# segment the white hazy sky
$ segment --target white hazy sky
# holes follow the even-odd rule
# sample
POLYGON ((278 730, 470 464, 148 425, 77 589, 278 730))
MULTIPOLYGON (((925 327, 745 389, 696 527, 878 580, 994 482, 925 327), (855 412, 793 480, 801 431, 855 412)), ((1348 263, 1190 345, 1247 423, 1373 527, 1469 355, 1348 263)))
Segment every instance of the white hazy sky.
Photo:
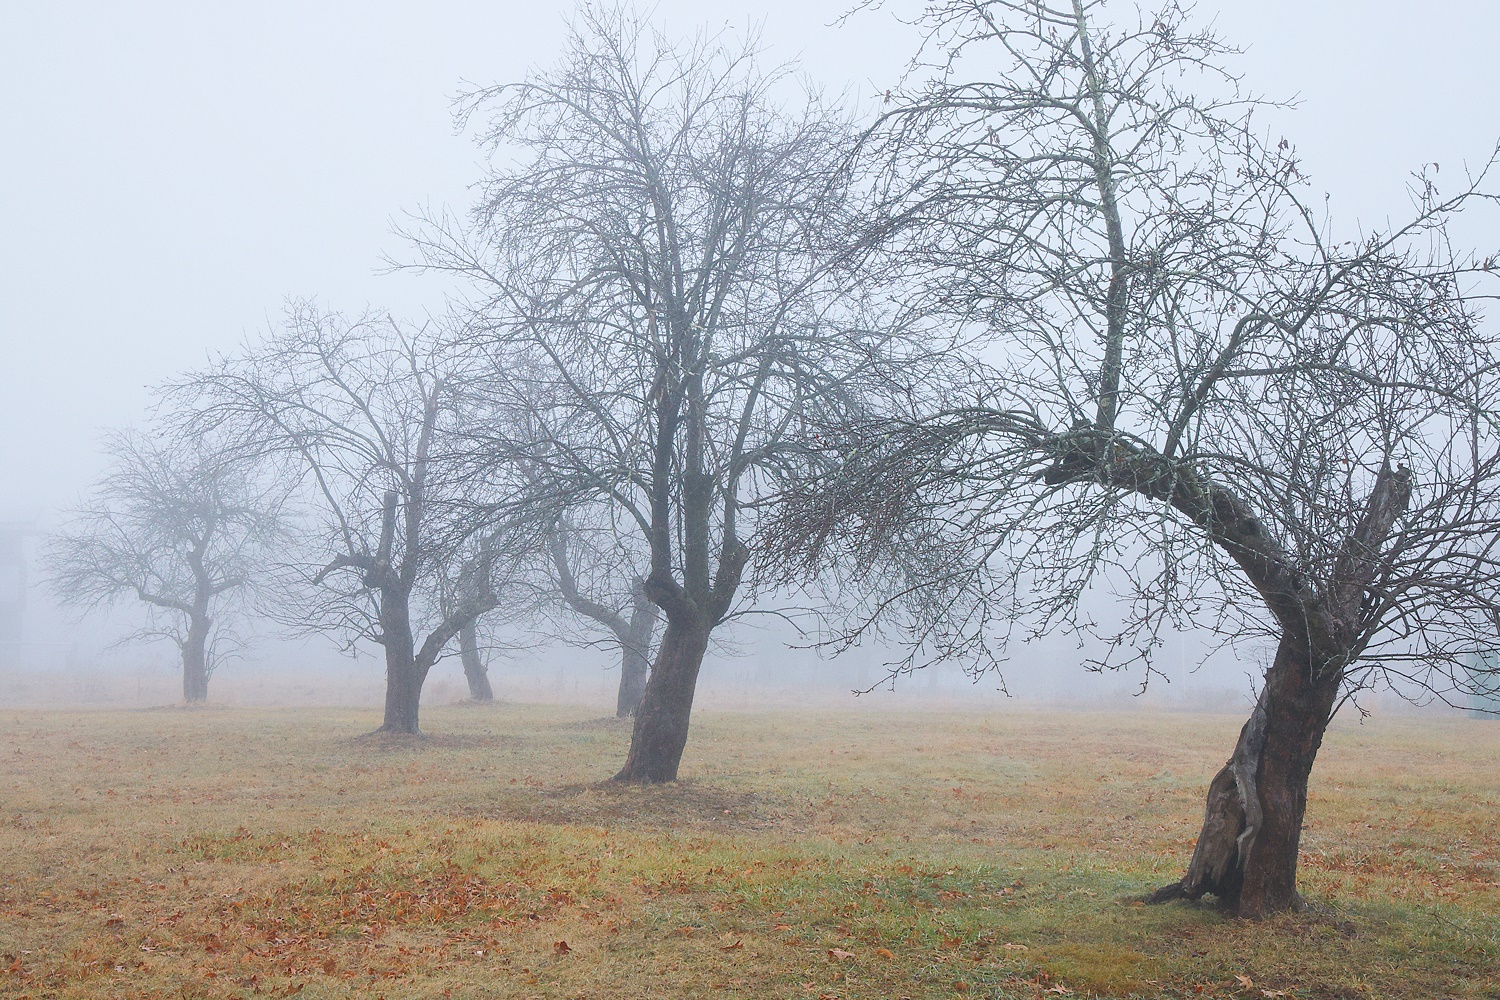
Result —
MULTIPOLYGON (((264 329, 288 295, 316 295, 340 309, 379 304, 418 313, 427 293, 415 279, 376 275, 382 252, 401 253, 391 220, 423 204, 465 207, 478 158, 468 139, 453 134, 448 103, 464 82, 514 80, 557 53, 567 2, 285 3, 31 3, 0 1, 0 519, 35 516, 48 523, 99 472, 98 431, 140 419, 147 388, 264 329)), ((1256 92, 1303 99, 1281 128, 1301 149, 1316 186, 1334 192, 1335 212, 1377 221, 1403 208, 1405 177, 1423 161, 1438 161, 1448 172, 1484 158, 1500 133, 1500 4, 1492 0, 1249 0, 1202 0, 1226 37, 1250 49, 1238 65, 1256 92)), ((733 4, 664 1, 655 10, 668 29, 762 20, 773 59, 795 58, 832 91, 852 87, 868 95, 888 87, 913 49, 913 35, 889 15, 915 6, 903 0, 832 26, 853 0, 742 0, 733 4)))

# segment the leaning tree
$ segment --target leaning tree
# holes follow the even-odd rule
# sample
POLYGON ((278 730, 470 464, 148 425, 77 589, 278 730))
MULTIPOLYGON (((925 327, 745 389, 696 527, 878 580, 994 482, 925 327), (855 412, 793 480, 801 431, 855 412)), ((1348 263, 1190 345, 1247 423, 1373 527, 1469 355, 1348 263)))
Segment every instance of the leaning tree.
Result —
POLYGON ((245 609, 244 595, 284 539, 280 526, 277 490, 267 487, 252 465, 213 438, 157 432, 120 432, 107 437, 104 448, 111 465, 86 503, 69 513, 63 528, 49 539, 46 554, 51 589, 62 604, 95 609, 130 599, 142 603, 149 619, 123 641, 171 640, 180 651, 184 702, 204 703, 213 669, 242 644, 233 622, 245 609))
MULTIPOLYGON (((1310 771, 1327 725, 1345 699, 1375 684, 1447 698, 1474 680, 1463 667, 1473 652, 1495 646, 1500 616, 1500 342, 1479 313, 1493 263, 1453 249, 1449 226, 1459 212, 1492 206, 1480 174, 1460 177, 1452 194, 1440 193, 1434 173, 1416 178, 1409 220, 1374 231, 1340 233, 1307 196, 1291 145, 1263 137, 1224 62, 1231 51, 1171 3, 1152 16, 1105 22, 1102 1, 936 0, 926 10, 925 80, 898 95, 866 141, 886 159, 891 200, 883 216, 888 265, 933 320, 975 337, 965 376, 944 383, 944 395, 838 431, 836 471, 801 493, 781 527, 781 542, 818 566, 839 557, 868 563, 910 538, 943 538, 967 560, 943 559, 938 576, 907 568, 891 582, 924 598, 906 622, 931 649, 989 657, 1012 631, 1092 630, 1080 603, 1092 587, 1118 587, 1126 610, 1122 627, 1094 631, 1108 649, 1099 664, 1146 663, 1162 629, 1206 624, 1228 639, 1264 638, 1274 645, 1254 708, 1226 765, 1210 784, 1202 832, 1185 877, 1155 894, 1156 901, 1214 893, 1231 911, 1249 917, 1300 906, 1295 874, 1310 771)), ((876 612, 905 606, 890 593, 876 612)))
POLYGON ((860 223, 847 159, 851 135, 845 118, 800 90, 785 72, 759 73, 753 46, 719 34, 681 43, 665 38, 628 13, 584 8, 559 66, 471 96, 465 114, 485 123, 481 140, 498 156, 514 157, 490 171, 470 225, 439 219, 414 236, 422 264, 471 278, 477 324, 489 329, 485 349, 501 372, 527 371, 524 394, 510 393, 517 380, 496 379, 502 407, 525 414, 523 437, 497 433, 488 447, 506 464, 523 463, 534 474, 530 486, 501 507, 504 515, 551 526, 572 512, 605 506, 643 539, 649 558, 643 589, 666 623, 635 719, 630 751, 618 781, 673 781, 687 738, 695 686, 711 634, 749 597, 759 503, 802 460, 818 413, 837 409, 888 352, 881 336, 854 328, 853 272, 834 268, 838 248, 860 223))
POLYGON ((275 614, 283 623, 301 632, 337 635, 348 647, 365 640, 383 647, 386 669, 385 711, 380 731, 417 734, 420 694, 429 671, 464 627, 501 604, 496 572, 501 534, 491 531, 480 545, 469 527, 475 484, 461 475, 464 414, 458 404, 462 367, 431 330, 409 328, 387 316, 369 315, 352 320, 303 302, 290 308, 283 330, 183 381, 174 391, 193 406, 189 428, 211 428, 235 438, 243 451, 277 463, 309 520, 299 561, 290 563, 275 614))

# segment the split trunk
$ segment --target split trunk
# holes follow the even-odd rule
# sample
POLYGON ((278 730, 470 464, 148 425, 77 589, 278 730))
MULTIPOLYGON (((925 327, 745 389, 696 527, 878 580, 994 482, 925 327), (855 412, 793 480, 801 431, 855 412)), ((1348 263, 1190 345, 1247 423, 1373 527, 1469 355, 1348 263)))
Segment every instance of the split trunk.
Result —
POLYGON ((1241 917, 1254 918, 1304 906, 1296 887, 1298 856, 1310 774, 1340 687, 1339 671, 1327 663, 1317 663, 1307 654, 1305 644, 1283 638, 1253 713, 1243 727, 1231 758, 1210 784, 1202 829, 1187 872, 1181 880, 1154 892, 1152 902, 1214 894, 1225 909, 1241 917))

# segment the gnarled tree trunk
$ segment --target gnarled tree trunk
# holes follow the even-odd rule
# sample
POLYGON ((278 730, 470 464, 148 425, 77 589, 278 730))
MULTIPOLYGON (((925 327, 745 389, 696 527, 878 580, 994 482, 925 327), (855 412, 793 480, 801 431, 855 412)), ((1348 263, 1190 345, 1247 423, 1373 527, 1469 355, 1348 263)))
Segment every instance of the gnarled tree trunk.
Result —
MULTIPOLYGON (((1271 564, 1263 556, 1268 551, 1260 521, 1242 516, 1215 521, 1216 539, 1244 565, 1282 624, 1283 634, 1254 712, 1244 726, 1232 758, 1211 783, 1202 831, 1186 876, 1151 895, 1152 902, 1214 894, 1237 916, 1254 918, 1304 905, 1296 889, 1296 872, 1309 775, 1339 695, 1344 667, 1362 652, 1361 608, 1380 559, 1381 548, 1411 497, 1411 474, 1406 468, 1382 468, 1360 518, 1339 549, 1320 589, 1308 588, 1283 553, 1271 564)), ((1234 497, 1221 492, 1221 509, 1234 514, 1234 497)))
POLYGON ((1303 905, 1296 888, 1297 863, 1310 773, 1339 690, 1340 671, 1325 662, 1320 669, 1310 662, 1305 643, 1284 637, 1252 715, 1242 729, 1232 757, 1210 784, 1203 825, 1188 871, 1181 880, 1153 893, 1152 902, 1214 894, 1225 908, 1239 916, 1253 918, 1303 905))
POLYGON ((631 746, 627 761, 613 780, 622 782, 655 783, 674 781, 687 740, 696 681, 708 645, 709 628, 700 622, 676 623, 670 617, 636 713, 631 746))
POLYGON ((487 672, 487 667, 478 648, 476 624, 472 620, 460 628, 460 656, 471 699, 476 702, 491 702, 494 696, 487 672))

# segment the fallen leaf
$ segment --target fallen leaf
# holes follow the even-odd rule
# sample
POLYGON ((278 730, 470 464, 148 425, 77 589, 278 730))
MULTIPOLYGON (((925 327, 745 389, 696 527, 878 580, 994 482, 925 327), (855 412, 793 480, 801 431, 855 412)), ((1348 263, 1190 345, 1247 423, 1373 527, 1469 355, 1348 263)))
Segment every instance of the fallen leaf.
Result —
POLYGON ((323 961, 322 968, 325 974, 332 975, 336 972, 337 967, 337 963, 334 958, 330 957, 323 961))
POLYGON ((742 941, 738 939, 729 944, 721 945, 719 950, 724 951, 731 951, 743 949, 742 941))
POLYGON ((1236 979, 1242 987, 1247 989, 1253 987, 1253 981, 1249 976, 1241 975, 1236 975, 1236 979))
POLYGON ((961 993, 968 992, 969 988, 968 984, 963 981, 956 981, 953 986, 954 990, 961 993))
POLYGON ((1003 946, 1004 949, 1010 951, 1029 951, 1029 946, 1017 943, 1005 943, 1003 946))
POLYGON ((837 948, 830 948, 827 952, 829 958, 833 960, 843 960, 852 959, 857 956, 852 952, 837 948))
POLYGON ((1043 991, 1048 994, 1055 994, 1064 995, 1072 993, 1072 990, 1060 984, 1043 991))
POLYGON ((553 949, 555 954, 560 955, 565 955, 573 951, 565 939, 554 942, 553 949))
POLYGON ((1286 990, 1270 990, 1262 989, 1261 991, 1264 996, 1268 998, 1276 998, 1287 997, 1291 995, 1291 992, 1286 990))
POLYGON ((788 924, 782 923, 774 926, 773 929, 775 931, 784 931, 791 930, 791 926, 788 924))
POLYGON ((894 954, 888 949, 882 947, 875 950, 875 954, 879 957, 885 959, 894 959, 894 954))
POLYGON ((674 929, 672 932, 683 936, 691 936, 693 933, 693 928, 688 926, 682 926, 674 929))

